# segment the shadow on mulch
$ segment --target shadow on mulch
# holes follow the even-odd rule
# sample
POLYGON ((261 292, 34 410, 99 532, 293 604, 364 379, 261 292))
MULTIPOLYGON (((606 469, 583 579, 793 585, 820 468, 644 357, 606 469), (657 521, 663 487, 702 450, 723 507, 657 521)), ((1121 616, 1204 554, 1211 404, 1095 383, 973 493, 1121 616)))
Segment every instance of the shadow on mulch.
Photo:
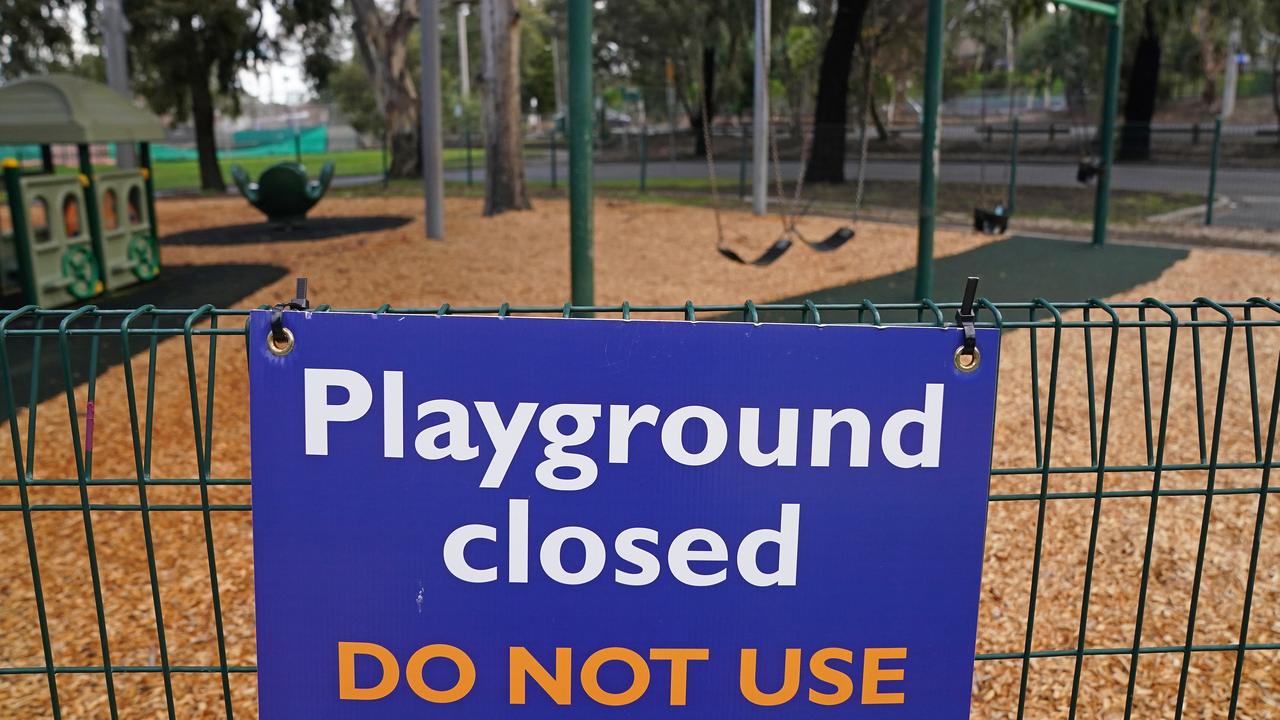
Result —
MULTIPOLYGON (((208 303, 220 308, 235 307, 249 294, 283 277, 287 271, 284 267, 265 264, 216 264, 212 265, 167 265, 156 280, 95 298, 88 302, 102 309, 133 309, 149 303, 161 309, 194 309, 208 303)), ((15 406, 28 407, 32 401, 33 336, 12 336, 6 342, 15 406)), ((34 401, 38 403, 66 391, 59 337, 45 334, 41 340, 34 401)), ((118 330, 124 315, 109 315, 102 318, 101 329, 118 331, 98 336, 98 358, 94 374, 99 376, 124 361, 123 348, 118 330)), ((73 387, 88 380, 91 369, 89 363, 93 341, 89 335, 70 336, 68 353, 71 363, 73 387)), ((129 354, 136 356, 149 350, 149 336, 139 336, 130 341, 129 354)), ((164 328, 181 328, 186 316, 163 316, 158 326, 164 328)), ((35 327, 35 320, 22 317, 9 326, 13 330, 29 330, 35 327)), ((5 385, 0 377, 0 422, 8 419, 7 403, 3 395, 5 385)), ((146 375, 134 375, 140 402, 144 402, 146 375)), ((150 330, 152 323, 146 315, 134 321, 131 327, 150 330)), ((0 300, 9 309, 21 305, 20 298, 7 297, 0 300)), ((87 318, 73 324, 74 328, 93 328, 95 319, 87 318)), ((45 319, 43 328, 56 328, 59 319, 45 319)), ((223 337, 222 342, 243 342, 239 337, 223 337)), ((80 415, 84 413, 83 403, 78 400, 80 415)), ((202 346, 208 339, 201 337, 198 342, 202 346)), ((220 327, 229 327, 225 319, 220 327)), ((232 318, 231 323, 243 322, 232 318)))
MULTIPOLYGON (((934 260, 935 298, 938 302, 959 302, 967 276, 980 276, 979 295, 993 301, 1026 302, 1039 297, 1054 301, 1083 301, 1115 295, 1155 279, 1175 263, 1187 257, 1189 250, 1154 246, 1109 244, 1100 248, 1081 241, 1024 236, 1014 236, 964 252, 934 260)), ((807 299, 819 304, 861 303, 865 298, 877 303, 913 303, 915 267, 900 272, 775 301, 779 303, 801 303, 807 299)), ((760 312, 761 322, 801 322, 800 312, 760 312)), ((855 322, 856 312, 823 311, 823 322, 855 322)), ((882 321, 915 321, 915 311, 902 314, 882 311, 882 321)), ((840 252, 868 252, 872 250, 858 248, 856 239, 840 252)), ((740 319, 740 312, 724 319, 740 319)), ((805 252, 802 247, 792 252, 805 252)))
POLYGON ((295 226, 284 226, 265 222, 207 228, 165 235, 162 239, 163 245, 231 245, 310 241, 330 239, 353 234, 379 232, 400 228, 412 221, 411 217, 397 216, 359 216, 355 217, 320 217, 309 219, 295 226))

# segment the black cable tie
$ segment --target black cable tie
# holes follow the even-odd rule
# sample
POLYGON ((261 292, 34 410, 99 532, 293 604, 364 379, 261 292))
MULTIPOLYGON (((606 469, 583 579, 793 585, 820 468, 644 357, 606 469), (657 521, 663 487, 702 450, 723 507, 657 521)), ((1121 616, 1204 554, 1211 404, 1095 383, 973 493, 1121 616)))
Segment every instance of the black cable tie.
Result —
POLYGON ((972 276, 967 279, 966 286, 961 306, 956 315, 956 324, 962 328, 964 334, 963 345, 963 352, 968 355, 972 355, 976 349, 976 314, 974 305, 979 278, 972 276))
POLYGON ((308 282, 307 277, 297 277, 296 282, 296 290, 295 297, 288 302, 275 304, 272 308, 271 325, 272 338, 281 345, 287 342, 283 324, 283 311, 288 310, 305 310, 309 308, 309 302, 307 298, 308 282))

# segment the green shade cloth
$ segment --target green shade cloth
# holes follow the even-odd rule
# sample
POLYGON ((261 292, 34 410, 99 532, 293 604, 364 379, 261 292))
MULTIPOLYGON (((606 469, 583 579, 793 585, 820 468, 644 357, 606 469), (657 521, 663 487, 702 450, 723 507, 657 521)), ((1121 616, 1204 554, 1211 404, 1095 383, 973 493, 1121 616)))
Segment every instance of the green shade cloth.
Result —
POLYGON ((26 78, 0 87, 0 144, 65 144, 132 142, 150 142, 164 139, 164 131, 159 119, 147 111, 138 108, 105 85, 69 75, 50 75, 26 78))
MULTIPOLYGON (((296 151, 292 129, 238 132, 233 136, 235 147, 228 149, 218 148, 218 156, 221 160, 243 158, 283 156, 293 156, 296 151)), ((318 126, 298 130, 301 152, 305 154, 320 154, 326 152, 328 143, 327 126, 318 126)), ((198 159, 195 148, 157 144, 152 146, 152 162, 187 161, 198 159)))

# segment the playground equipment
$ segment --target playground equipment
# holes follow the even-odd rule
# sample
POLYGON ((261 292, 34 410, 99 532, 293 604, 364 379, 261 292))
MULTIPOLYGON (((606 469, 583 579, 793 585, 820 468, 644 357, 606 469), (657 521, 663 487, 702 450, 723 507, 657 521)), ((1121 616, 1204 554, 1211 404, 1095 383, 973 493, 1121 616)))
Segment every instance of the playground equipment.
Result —
POLYGON ((257 182, 251 182, 245 170, 236 164, 231 166, 232 177, 242 195, 256 208, 267 215, 269 222, 278 224, 291 225, 305 220, 307 212, 322 199, 328 188, 333 176, 335 165, 333 161, 324 163, 318 180, 308 180, 305 166, 299 163, 285 162, 273 165, 264 170, 257 182))
POLYGON ((0 291, 21 287, 24 302, 49 307, 69 304, 155 278, 160 268, 149 143, 163 138, 163 128, 154 116, 137 108, 104 85, 69 76, 55 75, 24 79, 0 89, 0 143, 41 145, 41 167, 25 168, 14 158, 5 159, 3 168, 11 231, 0 235, 0 291), (97 174, 92 164, 91 145, 105 143, 138 143, 141 168, 121 168, 97 174), (52 145, 75 144, 78 150, 79 174, 55 174, 52 145))
MULTIPOLYGON (((855 236, 855 230, 863 199, 869 139, 867 131, 866 114, 870 97, 870 72, 862 98, 863 113, 860 120, 861 137, 855 201, 849 225, 842 226, 822 240, 814 241, 808 239, 798 230, 798 223, 807 214, 808 206, 803 200, 804 175, 812 145, 812 136, 807 133, 803 139, 800 160, 800 171, 788 207, 778 214, 782 227, 781 233, 763 253, 752 259, 745 258, 726 245, 720 207, 718 186, 715 167, 713 135, 708 121, 701 123, 706 152, 706 161, 717 239, 716 249, 725 258, 735 263, 760 267, 768 266, 781 257, 797 240, 816 252, 831 252, 841 247, 855 236)), ((763 131, 771 157, 776 192, 780 198, 785 197, 776 135, 770 126, 763 131)), ((702 118, 710 118, 706 95, 702 93, 702 118)))
POLYGON ((992 141, 992 128, 987 123, 987 91, 985 85, 981 88, 981 123, 978 129, 985 137, 980 155, 980 181, 979 188, 980 200, 973 212, 973 227, 975 231, 990 235, 999 235, 1007 232, 1010 218, 1013 212, 1016 183, 1016 168, 1019 131, 1018 120, 1013 111, 1013 96, 1012 89, 1008 88, 1009 104, 1008 120, 1010 135, 1010 155, 1009 164, 1005 170, 1005 181, 1007 185, 1007 196, 993 205, 988 201, 987 152, 992 141))

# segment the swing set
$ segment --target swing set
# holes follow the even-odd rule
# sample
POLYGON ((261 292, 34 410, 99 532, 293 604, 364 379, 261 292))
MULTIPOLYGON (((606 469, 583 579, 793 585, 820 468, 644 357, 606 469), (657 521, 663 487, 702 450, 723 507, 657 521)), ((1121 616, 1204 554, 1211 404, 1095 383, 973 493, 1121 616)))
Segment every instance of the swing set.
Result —
MULTIPOLYGON (((859 124, 860 136, 860 148, 853 207, 848 224, 841 226, 821 240, 810 240, 798 229, 799 222, 808 215, 813 202, 804 200, 805 171, 812 149, 813 133, 803 133, 799 166, 800 170, 791 196, 782 212, 776 213, 781 225, 781 232, 770 246, 754 259, 744 257, 728 245, 722 216, 715 162, 713 134, 708 120, 710 116, 706 94, 701 92, 702 130, 706 152, 705 156, 717 238, 716 248, 721 256, 737 264, 761 267, 770 265, 781 257, 797 242, 816 252, 831 252, 837 250, 855 237, 864 196, 869 140, 867 114, 870 110, 872 73, 868 72, 864 84, 859 124)), ((769 123, 766 128, 775 192, 781 201, 785 196, 776 132, 769 123)), ((744 235, 738 234, 737 240, 747 240, 744 235)))
MULTIPOLYGON (((591 165, 592 135, 592 3, 569 3, 567 35, 570 50, 568 143, 570 158, 569 224, 571 297, 573 305, 593 307, 594 293, 591 165)), ((937 221, 938 155, 947 3, 943 0, 926 0, 922 101, 917 250, 914 295, 917 299, 933 298, 933 247, 937 221)), ((1111 164, 1115 147, 1115 128, 1123 31, 1123 0, 1055 0, 1055 6, 1103 16, 1107 23, 1105 85, 1096 140, 1098 148, 1096 156, 1082 157, 1077 167, 1077 178, 1095 184, 1092 242, 1095 246, 1105 245, 1110 206, 1111 164)), ((866 131, 858 171, 858 188, 850 223, 820 241, 811 242, 796 227, 808 209, 803 203, 803 179, 798 179, 792 201, 779 215, 781 232, 764 252, 754 258, 744 257, 727 245, 715 174, 710 124, 704 121, 707 161, 717 233, 717 251, 730 262, 761 267, 776 261, 798 241, 821 253, 839 248, 854 237, 861 208, 866 166, 866 131)), ((756 37, 757 69, 766 63, 768 42, 767 0, 756 0, 756 37)), ((766 103, 757 102, 757 149, 762 145, 761 126, 767 127, 766 103)), ((982 218, 1000 223, 1011 217, 1011 198, 1004 217, 982 218)), ((801 150, 807 162, 811 138, 805 137, 801 150)), ((762 97, 763 73, 757 72, 757 97, 762 97)))

